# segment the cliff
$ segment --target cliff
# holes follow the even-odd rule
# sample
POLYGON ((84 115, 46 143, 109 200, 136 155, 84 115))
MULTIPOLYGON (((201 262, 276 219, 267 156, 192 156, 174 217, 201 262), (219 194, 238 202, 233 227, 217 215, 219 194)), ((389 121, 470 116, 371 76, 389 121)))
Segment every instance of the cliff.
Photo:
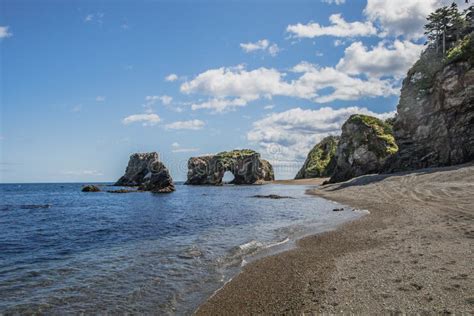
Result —
POLYGON ((150 153, 136 153, 131 155, 124 175, 113 185, 118 186, 138 186, 140 190, 147 191, 151 191, 155 193, 166 193, 173 192, 175 189, 173 182, 168 170, 160 160, 159 162, 159 155, 155 151, 150 153))
POLYGON ((398 148, 392 133, 392 126, 386 122, 371 116, 357 114, 350 117, 342 126, 342 132, 335 156, 336 165, 333 173, 329 181, 331 183, 345 181, 351 178, 367 174, 380 172, 385 164, 388 158, 397 152, 398 148))
POLYGON ((299 171, 295 177, 295 179, 300 179, 322 177, 328 177, 332 175, 334 171, 336 163, 334 158, 339 140, 339 136, 330 136, 326 137, 313 147, 313 149, 309 152, 307 157, 302 167, 299 171))
POLYGON ((473 67, 474 55, 474 42, 472 33, 447 52, 446 57, 441 56, 433 49, 427 49, 422 55, 419 61, 410 69, 406 78, 403 82, 400 100, 397 109, 398 114, 394 124, 394 135, 400 150, 387 166, 387 171, 395 171, 460 164, 474 159, 474 71, 473 67))
POLYGON ((235 150, 226 152, 222 152, 215 155, 202 156, 198 157, 191 157, 188 162, 188 172, 186 184, 195 185, 209 184, 207 185, 221 185, 223 177, 226 171, 230 171, 234 176, 234 180, 230 183, 235 184, 250 184, 261 183, 264 181, 270 181, 274 180, 273 168, 269 162, 260 158, 260 154, 252 150, 246 149, 241 150, 235 150))

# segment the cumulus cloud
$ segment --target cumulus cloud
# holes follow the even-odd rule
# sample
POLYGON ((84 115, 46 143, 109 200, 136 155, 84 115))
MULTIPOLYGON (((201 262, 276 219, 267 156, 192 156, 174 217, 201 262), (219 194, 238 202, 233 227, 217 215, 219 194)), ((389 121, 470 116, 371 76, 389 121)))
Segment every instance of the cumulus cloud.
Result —
POLYGON ((13 36, 13 32, 12 34, 9 30, 9 26, 0 26, 0 39, 7 38, 13 36))
POLYGON ((324 103, 336 100, 354 100, 366 97, 374 97, 398 94, 398 90, 392 87, 392 81, 374 78, 364 79, 355 77, 331 67, 322 67, 305 62, 303 62, 292 68, 292 72, 297 73, 299 78, 289 81, 284 81, 285 73, 280 73, 277 69, 260 68, 248 71, 242 66, 227 68, 221 68, 208 70, 198 75, 190 81, 184 82, 180 88, 184 94, 198 93, 212 97, 209 101, 193 104, 192 109, 210 109, 216 112, 221 112, 247 105, 248 102, 264 97, 269 99, 273 96, 284 96, 308 99, 318 103, 324 103), (331 92, 326 92, 328 87, 331 92))
POLYGON ((403 41, 395 40, 395 42, 388 44, 385 42, 381 42, 376 46, 369 49, 360 42, 355 42, 345 49, 345 55, 339 62, 335 68, 349 74, 355 75, 363 73, 370 77, 392 76, 396 78, 401 78, 405 76, 407 71, 419 57, 424 46, 415 44, 409 41, 403 41))
POLYGON ((184 130, 182 129, 189 130, 198 130, 202 129, 205 125, 203 121, 195 119, 195 120, 182 121, 178 121, 165 125, 165 128, 169 129, 180 130, 184 130))
POLYGON ((274 108, 274 105, 267 105, 265 106, 264 107, 265 110, 270 110, 274 108))
MULTIPOLYGON (((423 25, 426 24, 426 17, 437 8, 441 6, 450 4, 453 0, 368 0, 365 8, 364 13, 368 20, 379 25, 383 32, 382 35, 403 36, 408 39, 417 39, 423 37, 423 25)), ((463 1, 458 1, 461 7, 466 6, 463 1)))
POLYGON ((153 113, 146 113, 144 114, 135 114, 125 117, 122 121, 123 125, 128 125, 134 123, 142 123, 143 126, 153 126, 160 122, 161 120, 159 116, 157 114, 153 113))
POLYGON ((260 120, 253 123, 253 127, 247 134, 247 139, 252 143, 258 145, 269 158, 273 160, 304 160, 310 149, 323 138, 329 135, 340 135, 342 124, 353 114, 365 114, 374 116, 384 119, 393 116, 395 112, 384 113, 380 114, 372 112, 366 108, 354 106, 349 108, 335 109, 325 107, 315 110, 295 108, 279 113, 273 113, 260 120))
POLYGON ((329 17, 331 25, 327 26, 323 26, 315 22, 304 24, 299 23, 294 25, 289 25, 286 30, 287 32, 291 33, 293 37, 300 38, 312 38, 322 36, 347 37, 355 37, 376 35, 377 31, 374 25, 370 21, 362 22, 357 21, 353 22, 346 22, 340 14, 334 14, 329 17))
POLYGON ((172 82, 178 80, 178 76, 176 74, 172 73, 165 77, 165 81, 172 82))
POLYGON ((275 56, 279 53, 279 48, 277 44, 273 43, 272 45, 269 40, 265 39, 263 39, 256 42, 242 43, 240 45, 244 52, 249 53, 257 51, 267 51, 271 56, 275 56))

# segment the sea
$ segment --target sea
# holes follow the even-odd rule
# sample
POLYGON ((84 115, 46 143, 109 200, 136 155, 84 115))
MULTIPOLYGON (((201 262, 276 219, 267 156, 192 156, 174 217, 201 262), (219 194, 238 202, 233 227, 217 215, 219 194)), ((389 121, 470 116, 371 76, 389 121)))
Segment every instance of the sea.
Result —
POLYGON ((274 184, 246 186, 227 185, 219 186, 190 186, 177 183, 175 192, 168 194, 154 194, 147 192, 116 194, 105 192, 117 188, 106 184, 100 184, 103 191, 96 193, 81 193, 82 183, 59 184, 0 184, 0 314, 18 314, 33 313, 56 314, 98 313, 111 314, 119 313, 175 315, 189 315, 253 260, 293 248, 296 240, 307 235, 330 230, 362 215, 348 207, 344 211, 334 212, 334 208, 345 207, 333 202, 305 194, 311 186, 274 184), (290 197, 281 199, 257 198, 253 196, 271 194, 290 197))

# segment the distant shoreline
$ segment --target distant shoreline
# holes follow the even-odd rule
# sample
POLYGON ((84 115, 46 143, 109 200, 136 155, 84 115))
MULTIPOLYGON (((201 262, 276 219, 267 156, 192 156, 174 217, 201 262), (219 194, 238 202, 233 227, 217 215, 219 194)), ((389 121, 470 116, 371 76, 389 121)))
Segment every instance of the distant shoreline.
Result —
MULTIPOLYGON (((471 313, 474 303, 473 266, 474 256, 471 250, 474 235, 474 163, 444 168, 426 169, 396 174, 363 176, 344 183, 329 185, 311 190, 307 193, 370 211, 370 215, 343 225, 337 230, 300 239, 297 248, 283 253, 261 259, 246 266, 243 271, 197 310, 198 315, 269 313, 291 313, 314 312, 339 313, 344 312, 377 314, 398 311, 412 313, 427 311, 434 312, 471 313)), ((311 180, 280 180, 273 183, 317 185, 319 181, 311 180)))

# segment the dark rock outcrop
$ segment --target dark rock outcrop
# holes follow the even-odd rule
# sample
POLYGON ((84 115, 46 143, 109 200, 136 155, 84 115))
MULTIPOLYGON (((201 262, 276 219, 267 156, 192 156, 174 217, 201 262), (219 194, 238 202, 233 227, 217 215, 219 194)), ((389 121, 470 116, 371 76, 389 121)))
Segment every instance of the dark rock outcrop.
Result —
POLYGON ((168 170, 160 160, 159 162, 159 155, 155 152, 150 153, 136 153, 131 155, 129 162, 124 175, 115 184, 115 186, 138 186, 138 189, 144 191, 150 191, 156 193, 166 193, 173 192, 175 189, 173 182, 168 170))
POLYGON ((245 149, 241 150, 235 150, 227 152, 222 152, 215 155, 202 156, 198 157, 191 157, 188 162, 188 172, 186 184, 193 185, 221 185, 223 177, 226 171, 230 171, 234 175, 234 179, 230 184, 258 184, 267 181, 273 181, 274 177, 273 168, 269 162, 260 158, 260 154, 252 150, 245 149))
POLYGON ((295 179, 315 178, 320 177, 328 177, 332 175, 334 171, 336 164, 336 160, 334 159, 337 147, 339 140, 339 136, 327 136, 317 144, 313 148, 309 153, 302 167, 299 171, 295 177, 295 179))
POLYGON ((82 192, 99 192, 101 191, 100 188, 94 185, 85 185, 84 187, 83 185, 82 192))
POLYGON ((474 160, 474 71, 473 67, 474 53, 474 42, 472 35, 460 42, 459 47, 454 47, 444 58, 433 49, 429 49, 423 53, 419 61, 410 69, 406 78, 403 82, 400 100, 397 109, 398 114, 394 124, 394 135, 400 150, 386 167, 387 171, 397 171, 450 165, 463 163, 474 160))
POLYGON ((392 134, 392 126, 386 122, 371 116, 357 114, 352 116, 343 124, 341 137, 335 155, 336 165, 334 172, 329 181, 331 183, 345 181, 352 178, 367 174, 380 172, 389 157, 396 153, 398 149, 397 145, 392 134))

